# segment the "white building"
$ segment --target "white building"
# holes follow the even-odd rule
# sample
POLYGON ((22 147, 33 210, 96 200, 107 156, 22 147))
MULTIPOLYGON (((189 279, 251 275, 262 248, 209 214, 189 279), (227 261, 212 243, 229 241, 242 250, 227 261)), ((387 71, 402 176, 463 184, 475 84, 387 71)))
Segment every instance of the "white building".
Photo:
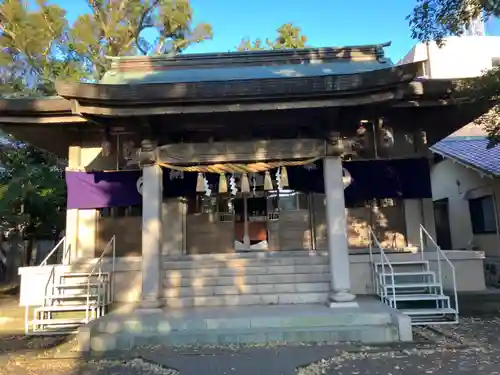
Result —
MULTIPOLYGON (((500 152, 499 148, 487 149, 486 131, 476 125, 470 124, 430 147, 437 157, 431 171, 431 179, 434 204, 437 240, 442 248, 465 249, 472 249, 484 251, 486 255, 485 266, 487 283, 499 286, 500 278, 496 271, 500 265, 500 239, 499 224, 500 174, 497 167, 500 163, 500 152)), ((448 38, 440 49, 435 43, 416 45, 399 63, 422 61, 422 76, 434 79, 465 78, 477 77, 490 69, 500 66, 500 37, 492 36, 466 36, 448 38)))
POLYGON ((409 53, 400 60, 399 64, 423 61, 421 75, 433 79, 450 79, 476 77, 480 75, 485 71, 494 67, 500 66, 500 37, 492 36, 465 36, 463 37, 451 37, 446 39, 444 46, 440 47, 435 43, 425 44, 421 43, 412 48, 409 53))

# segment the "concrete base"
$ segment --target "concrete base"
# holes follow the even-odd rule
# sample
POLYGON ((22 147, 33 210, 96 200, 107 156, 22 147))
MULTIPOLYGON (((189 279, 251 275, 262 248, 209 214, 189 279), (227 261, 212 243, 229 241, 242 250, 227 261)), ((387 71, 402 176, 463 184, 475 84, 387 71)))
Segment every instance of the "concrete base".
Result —
POLYGON ((328 305, 331 308, 359 308, 359 304, 356 302, 329 302, 328 305))
POLYGON ((83 327, 78 335, 80 350, 95 351, 128 350, 135 346, 148 345, 163 345, 176 346, 189 345, 260 344, 274 342, 298 343, 333 342, 390 343, 401 341, 411 341, 411 328, 410 321, 396 311, 382 304, 375 298, 358 298, 358 306, 333 309, 321 304, 307 305, 272 306, 248 306, 209 308, 196 308, 177 310, 141 312, 129 306, 125 306, 83 327))

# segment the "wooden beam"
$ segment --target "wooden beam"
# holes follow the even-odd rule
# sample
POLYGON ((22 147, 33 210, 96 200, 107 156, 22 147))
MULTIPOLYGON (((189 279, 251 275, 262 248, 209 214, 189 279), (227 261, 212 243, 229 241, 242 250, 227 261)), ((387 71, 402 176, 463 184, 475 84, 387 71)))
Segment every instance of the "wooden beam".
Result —
POLYGON ((234 163, 251 161, 256 162, 290 159, 305 159, 325 156, 325 141, 320 139, 296 139, 270 140, 247 141, 237 142, 215 142, 172 144, 164 145, 159 147, 159 159, 163 162, 173 164, 214 163, 221 163, 229 161, 234 163))

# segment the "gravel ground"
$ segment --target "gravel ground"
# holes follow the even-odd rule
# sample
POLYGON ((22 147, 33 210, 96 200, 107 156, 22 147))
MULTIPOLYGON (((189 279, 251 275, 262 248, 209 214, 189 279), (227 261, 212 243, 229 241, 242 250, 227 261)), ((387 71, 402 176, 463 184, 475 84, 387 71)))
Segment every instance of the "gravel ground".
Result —
POLYGON ((373 375, 460 374, 483 375, 500 375, 500 318, 487 318, 464 318, 458 326, 448 326, 416 331, 417 344, 394 346, 364 346, 340 344, 311 346, 307 345, 301 346, 201 347, 170 348, 162 347, 144 347, 125 353, 109 353, 103 358, 83 359, 77 350, 75 341, 59 337, 39 338, 27 338, 20 336, 0 336, 0 374, 27 375, 140 375, 174 375, 178 374, 207 375, 241 374, 250 375, 282 374, 311 375, 325 374, 330 375, 357 375, 368 374, 373 375))

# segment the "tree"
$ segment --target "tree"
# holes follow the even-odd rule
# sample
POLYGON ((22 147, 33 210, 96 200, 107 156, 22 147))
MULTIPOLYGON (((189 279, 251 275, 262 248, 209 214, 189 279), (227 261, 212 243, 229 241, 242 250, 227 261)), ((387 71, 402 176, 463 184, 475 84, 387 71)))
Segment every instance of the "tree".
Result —
POLYGON ((37 93, 46 94, 53 94, 53 82, 56 75, 71 76, 78 78, 84 73, 77 61, 73 61, 68 45, 67 24, 64 10, 54 5, 48 5, 43 1, 37 1, 39 10, 33 11, 28 11, 27 6, 20 0, 3 0, 0 4, 0 49, 4 52, 0 56, 0 71, 8 83, 2 85, 2 91, 4 95, 29 95, 37 93))
POLYGON ((201 42, 212 37, 212 27, 208 24, 192 25, 193 11, 188 0, 87 0, 92 13, 82 15, 78 18, 70 31, 71 40, 76 51, 86 60, 87 66, 91 67, 93 77, 98 80, 108 68, 107 56, 127 56, 139 54, 146 55, 159 55, 169 53, 180 53, 192 44, 201 42), (157 34, 153 41, 149 41, 144 35, 147 30, 152 30, 157 34))
MULTIPOLYGON (((3 229, 8 229, 29 242, 28 249, 31 250, 34 239, 46 238, 55 239, 64 227, 66 196, 65 182, 63 176, 63 167, 55 155, 37 149, 24 143, 16 141, 5 135, 0 152, 2 168, 0 175, 0 213, 3 229)), ((31 257, 31 251, 27 252, 27 262, 31 257)))
POLYGON ((452 35, 462 35, 475 19, 481 19, 486 20, 492 17, 498 17, 500 14, 500 0, 418 0, 412 12, 407 18, 409 21, 412 32, 412 37, 421 41, 435 41, 439 44, 443 41, 445 37, 452 35))
MULTIPOLYGON (((444 45, 446 36, 455 35, 463 35, 466 29, 472 26, 473 21, 479 19, 486 20, 500 16, 500 0, 418 0, 412 12, 407 18, 412 31, 412 37, 422 42, 436 41, 439 46, 444 45)), ((478 100, 490 100, 494 105, 491 110, 477 119, 475 123, 484 127, 488 134, 490 141, 490 146, 496 145, 500 140, 500 68, 493 68, 480 77, 471 80, 461 88, 461 95, 465 94, 478 100)))
POLYGON ((243 39, 237 48, 238 51, 264 50, 269 49, 275 50, 280 49, 297 49, 306 47, 307 38, 303 35, 300 27, 295 26, 290 22, 279 27, 276 31, 278 35, 274 40, 267 39, 264 44, 261 39, 257 39, 254 41, 247 39, 243 39))
POLYGON ((1 91, 19 95, 47 95, 54 94, 54 83, 57 79, 78 80, 86 79, 99 80, 108 68, 107 56, 125 56, 179 53, 193 43, 197 43, 212 37, 211 27, 207 24, 192 25, 193 12, 188 0, 87 0, 90 12, 79 16, 72 26, 67 23, 65 10, 56 5, 49 4, 44 0, 36 0, 37 9, 31 11, 22 0, 0 0, 0 49, 5 52, 0 55, 0 76, 7 74, 11 89, 6 89, 4 84, 1 91), (152 30, 157 34, 153 41, 146 40, 144 33, 148 30, 152 30), (19 87, 20 77, 24 83, 19 87))

